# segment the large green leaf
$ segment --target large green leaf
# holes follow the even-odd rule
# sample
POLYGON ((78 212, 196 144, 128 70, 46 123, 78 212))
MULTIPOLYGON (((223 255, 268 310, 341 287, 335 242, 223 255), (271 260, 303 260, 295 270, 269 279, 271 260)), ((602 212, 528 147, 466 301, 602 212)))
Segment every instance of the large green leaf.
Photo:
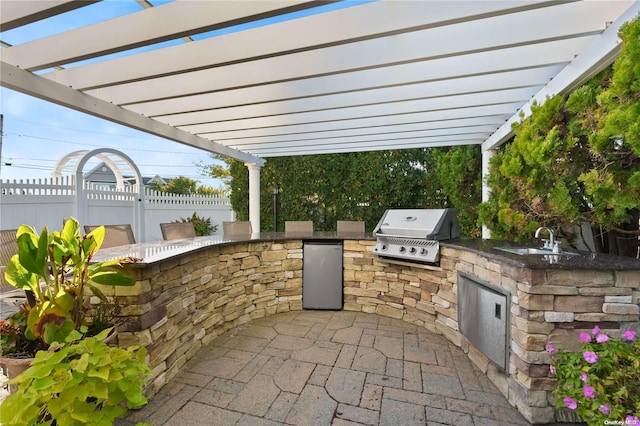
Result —
POLYGON ((127 275, 119 271, 109 268, 105 268, 100 265, 98 265, 90 271, 90 280, 98 284, 109 285, 126 286, 130 286, 134 284, 135 280, 127 275))
POLYGON ((61 323, 48 321, 44 323, 43 331, 42 335, 43 339, 46 343, 50 344, 54 342, 59 342, 64 341, 66 337, 70 332, 74 330, 74 323, 69 318, 65 318, 61 323))
POLYGON ((85 284, 92 292, 92 293, 102 301, 109 304, 109 300, 99 288, 95 286, 90 283, 85 284))
POLYGON ((103 243, 106 234, 106 230, 104 226, 101 226, 96 228, 87 234, 87 240, 85 240, 85 252, 91 255, 101 247, 103 243))
POLYGON ((48 239, 48 235, 46 226, 38 238, 32 228, 22 226, 19 230, 16 241, 18 248, 18 256, 20 264, 27 270, 32 273, 40 275, 44 275, 46 264, 46 259, 48 239))
POLYGON ((14 255, 8 265, 6 265, 4 272, 7 282, 17 288, 34 291, 39 282, 38 276, 25 269, 20 263, 18 255, 14 255))
POLYGON ((74 370, 81 372, 85 372, 89 364, 89 354, 87 353, 83 353, 80 358, 71 361, 71 368, 74 370))
POLYGON ((54 342, 64 342, 69 333, 74 330, 74 324, 69 317, 69 314, 49 301, 44 303, 35 305, 29 312, 27 320, 28 329, 34 337, 41 337, 46 343, 50 344, 54 342))
POLYGON ((64 221, 64 225, 62 231, 60 232, 60 236, 63 240, 68 241, 74 239, 79 229, 79 224, 75 218, 71 217, 64 221))

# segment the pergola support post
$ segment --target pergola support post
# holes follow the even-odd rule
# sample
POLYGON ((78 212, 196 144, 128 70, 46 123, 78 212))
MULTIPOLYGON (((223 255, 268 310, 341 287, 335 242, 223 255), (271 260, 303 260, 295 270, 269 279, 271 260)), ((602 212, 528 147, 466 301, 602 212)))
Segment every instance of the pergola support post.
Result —
POLYGON ((249 220, 251 224, 253 232, 260 232, 260 171, 261 165, 256 163, 245 163, 249 173, 249 220))

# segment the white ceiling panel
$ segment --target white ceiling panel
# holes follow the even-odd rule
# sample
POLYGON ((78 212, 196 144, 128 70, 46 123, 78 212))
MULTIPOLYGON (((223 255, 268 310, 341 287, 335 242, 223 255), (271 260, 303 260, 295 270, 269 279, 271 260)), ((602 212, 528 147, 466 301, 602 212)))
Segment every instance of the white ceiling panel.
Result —
MULTIPOLYGON (((472 144, 494 147, 510 137, 510 124, 517 120, 519 109, 526 113, 532 100, 567 91, 614 60, 619 47, 616 35, 621 24, 640 14, 640 2, 628 0, 530 1, 405 1, 383 0, 370 2, 262 1, 177 1, 133 11, 122 16, 0 49, 4 86, 166 137, 175 141, 250 162, 262 163, 263 157, 472 144), (159 42, 171 42, 169 47, 160 47, 159 42), (57 71, 35 74, 53 67, 57 71)), ((19 27, 90 3, 2 0, 2 28, 19 27)))

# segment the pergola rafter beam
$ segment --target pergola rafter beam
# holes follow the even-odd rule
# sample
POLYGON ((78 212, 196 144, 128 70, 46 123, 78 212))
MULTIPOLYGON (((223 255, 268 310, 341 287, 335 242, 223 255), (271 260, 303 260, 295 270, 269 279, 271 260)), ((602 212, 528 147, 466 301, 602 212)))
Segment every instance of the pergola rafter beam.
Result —
MULTIPOLYGON (((327 144, 323 146, 317 146, 301 149, 296 151, 296 155, 306 155, 327 154, 357 152, 376 151, 381 151, 393 149, 432 148, 447 146, 472 145, 477 145, 482 143, 483 138, 463 137, 458 136, 450 138, 418 139, 411 141, 393 141, 393 145, 386 144, 382 145, 377 141, 369 143, 365 143, 352 146, 350 145, 341 145, 327 144)), ((292 155, 286 147, 280 149, 270 149, 258 150, 259 154, 267 157, 286 156, 292 155)))
MULTIPOLYGON (((428 88, 419 88, 414 91, 409 90, 397 96, 393 96, 393 90, 387 90, 376 99, 372 97, 372 102, 360 105, 356 104, 334 105, 330 107, 314 109, 296 109, 283 107, 279 109, 271 105, 263 109, 254 109, 240 108, 237 112, 232 109, 183 114, 165 117, 160 120, 176 127, 199 124, 222 123, 232 122, 242 127, 263 127, 259 125, 247 125, 243 123, 266 121, 273 123, 311 122, 338 119, 344 120, 357 117, 376 116, 386 114, 390 115, 415 111, 424 111, 440 109, 451 109, 469 105, 493 104, 514 101, 525 101, 538 91, 541 84, 527 86, 503 88, 472 93, 454 94, 443 96, 419 97, 420 94, 429 94, 428 88)), ((310 101, 309 108, 316 104, 310 101)))
MULTIPOLYGON (((197 41, 194 45, 181 45, 143 53, 131 58, 114 59, 107 64, 87 65, 84 69, 68 70, 55 76, 61 83, 82 89, 93 88, 159 77, 176 73, 216 67, 351 43, 466 22, 557 5, 559 2, 522 1, 505 3, 493 2, 438 3, 420 1, 416 2, 374 2, 323 14, 303 18, 197 41), (304 34, 304 37, 289 37, 288 34, 304 34)), ((114 41, 103 41, 112 45, 112 50, 117 45, 114 41)), ((262 3, 236 1, 234 5, 245 3, 262 3)), ((156 9, 166 8, 170 5, 164 5, 156 9)))
POLYGON ((4 1, 0 2, 0 26, 3 32, 44 19, 98 2, 99 0, 34 0, 28 1, 4 1))
MULTIPOLYGON (((258 164, 261 156, 323 153, 335 147, 339 152, 401 148, 421 143, 434 147, 443 135, 477 144, 476 136, 492 147, 501 132, 508 132, 520 109, 536 96, 541 99, 560 85, 566 92, 614 59, 616 50, 596 41, 609 37, 616 40, 617 24, 606 30, 610 22, 630 20, 638 13, 639 0, 573 0, 448 1, 444 0, 353 2, 336 2, 332 5, 313 0, 199 2, 179 0, 152 7, 148 0, 137 0, 141 7, 109 7, 109 18, 65 32, 60 30, 49 36, 20 40, 7 32, 5 48, 0 49, 1 61, 34 77, 33 85, 23 75, 14 86, 20 91, 199 148, 258 164), (574 68, 591 55, 592 66, 576 73, 574 68), (54 72, 34 73, 49 65, 66 67, 54 72), (275 16, 308 7, 309 12, 275 16), (226 29, 212 33, 196 34, 209 29, 226 29), (178 38, 190 36, 189 43, 182 43, 178 38), (178 42, 170 47, 158 41, 178 42), (90 61, 68 64, 88 57, 90 61), (276 19, 259 20, 267 15, 276 19), (103 56, 111 51, 120 55, 103 56), (127 50, 142 45, 145 49, 127 50)), ((34 15, 31 2, 8 0, 22 16, 34 15)), ((85 7, 79 14, 101 11, 106 2, 85 7)))
POLYGON ((363 109, 354 108, 343 111, 326 111, 326 114, 298 114, 298 117, 287 116, 264 117, 260 118, 180 126, 184 130, 197 134, 245 129, 304 126, 309 129, 324 123, 332 123, 332 129, 337 126, 346 127, 351 127, 353 123, 370 122, 379 122, 387 117, 389 123, 395 123, 405 115, 414 115, 418 114, 446 119, 452 117, 462 117, 468 111, 476 111, 480 114, 490 111, 494 108, 498 108, 502 111, 509 109, 513 113, 528 97, 514 93, 507 93, 494 102, 480 100, 475 104, 469 104, 450 102, 446 107, 433 103, 414 101, 407 102, 403 105, 391 106, 381 105, 363 109))
POLYGON ((380 136, 394 134, 409 134, 413 132, 432 131, 449 131, 453 133, 466 129, 480 129, 484 132, 493 133, 501 122, 505 121, 510 115, 501 116, 468 118, 437 122, 423 122, 382 126, 371 128, 362 128, 315 132, 296 133, 253 136, 222 137, 216 138, 220 143, 238 148, 240 144, 252 144, 258 146, 264 144, 287 142, 294 143, 298 141, 317 140, 326 140, 342 138, 351 138, 371 136, 380 136))
POLYGON ((259 1, 243 1, 229 2, 207 1, 184 1, 168 3, 161 6, 144 9, 138 12, 22 44, 8 49, 3 54, 3 61, 13 64, 21 64, 22 68, 34 71, 96 57, 205 32, 267 18, 324 4, 318 1, 296 0, 278 1, 279 2, 259 1), (80 45, 77 40, 84 40, 80 45))
MULTIPOLYGON (((469 62, 475 58, 491 52, 501 52, 549 43, 575 47, 563 51, 565 60, 580 52, 588 42, 599 34, 585 23, 568 27, 556 16, 557 29, 551 32, 533 28, 526 33, 517 32, 518 27, 534 21, 533 17, 516 22, 509 21, 505 15, 491 19, 497 27, 510 23, 510 27, 499 33, 470 37, 459 28, 442 27, 432 30, 401 34, 388 39, 376 39, 268 58, 187 72, 181 72, 156 78, 90 89, 77 81, 60 80, 66 70, 58 71, 47 76, 62 83, 121 105, 247 87, 357 72, 374 69, 408 65, 417 62, 440 64, 459 58, 459 62, 466 62, 469 73, 469 62), (447 43, 433 43, 433 40, 447 40, 447 43)), ((86 78, 96 79, 95 84, 103 76, 108 78, 108 73, 102 68, 81 74, 86 78)), ((481 32, 486 27, 475 21, 465 25, 474 27, 464 30, 473 33, 481 32)), ((124 63, 122 68, 131 69, 124 63)), ((435 68, 442 73, 443 68, 435 68)), ((536 19, 545 19, 543 15, 536 19)))
POLYGON ((517 122, 531 115, 531 107, 534 103, 541 104, 548 98, 560 94, 565 94, 578 87, 613 62, 619 53, 619 44, 618 31, 624 23, 631 20, 640 14, 640 2, 635 2, 590 45, 566 67, 547 85, 542 89, 513 116, 482 144, 482 151, 494 149, 513 136, 512 125, 517 122))
MULTIPOLYGON (((377 87, 357 86, 352 91, 322 93, 318 86, 331 86, 328 82, 312 81, 305 81, 306 85, 295 85, 301 90, 282 92, 277 89, 284 85, 268 85, 250 90, 233 90, 220 93, 176 99, 172 102, 162 101, 128 106, 128 108, 162 121, 173 113, 182 114, 198 113, 207 111, 214 117, 219 114, 234 114, 246 117, 269 115, 276 113, 315 111, 326 109, 368 105, 405 99, 432 98, 491 91, 501 89, 540 85, 546 84, 564 65, 557 64, 530 68, 524 67, 514 70, 475 73, 443 79, 433 79, 429 81, 407 81, 398 76, 402 68, 396 66, 389 77, 379 82, 387 85, 377 87), (283 94, 296 95, 288 99, 281 99, 283 94), (307 87, 315 89, 311 92, 303 89, 307 87), (200 105, 209 107, 199 110, 200 105), (173 112, 166 110, 170 107, 174 108, 173 112)), ((339 76, 330 79, 333 83, 333 87, 345 85, 346 78, 339 76)), ((378 81, 362 76, 372 84, 378 81)), ((428 64, 423 64, 424 69, 428 69, 428 64)), ((355 80, 349 76, 348 81, 355 80)), ((289 82, 288 87, 294 86, 289 82)))
MULTIPOLYGON (((294 141, 297 147, 307 147, 343 146, 382 141, 392 143, 395 141, 409 142, 413 140, 426 140, 462 137, 466 139, 485 139, 491 134, 494 129, 490 128, 473 127, 471 128, 461 128, 454 130, 450 129, 442 130, 425 130, 397 133, 390 133, 370 135, 316 139, 302 139, 294 141)), ((292 141, 283 141, 261 144, 254 143, 243 145, 243 142, 237 142, 231 145, 237 149, 253 149, 257 151, 264 149, 287 149, 290 145, 292 141)))
POLYGON ((245 153, 154 120, 91 96, 84 94, 6 63, 0 62, 0 84, 4 87, 14 90, 104 119, 193 147, 246 162, 262 165, 265 161, 261 158, 245 153))

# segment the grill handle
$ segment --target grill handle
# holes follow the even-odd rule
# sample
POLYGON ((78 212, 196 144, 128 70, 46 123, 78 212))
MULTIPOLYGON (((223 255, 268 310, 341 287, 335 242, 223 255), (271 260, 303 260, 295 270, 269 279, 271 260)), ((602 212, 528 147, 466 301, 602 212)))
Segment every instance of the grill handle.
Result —
POLYGON ((418 237, 407 235, 383 234, 385 233, 377 233, 373 236, 378 237, 389 237, 396 238, 411 239, 415 240, 418 239, 423 240, 426 238, 422 237, 418 237))

